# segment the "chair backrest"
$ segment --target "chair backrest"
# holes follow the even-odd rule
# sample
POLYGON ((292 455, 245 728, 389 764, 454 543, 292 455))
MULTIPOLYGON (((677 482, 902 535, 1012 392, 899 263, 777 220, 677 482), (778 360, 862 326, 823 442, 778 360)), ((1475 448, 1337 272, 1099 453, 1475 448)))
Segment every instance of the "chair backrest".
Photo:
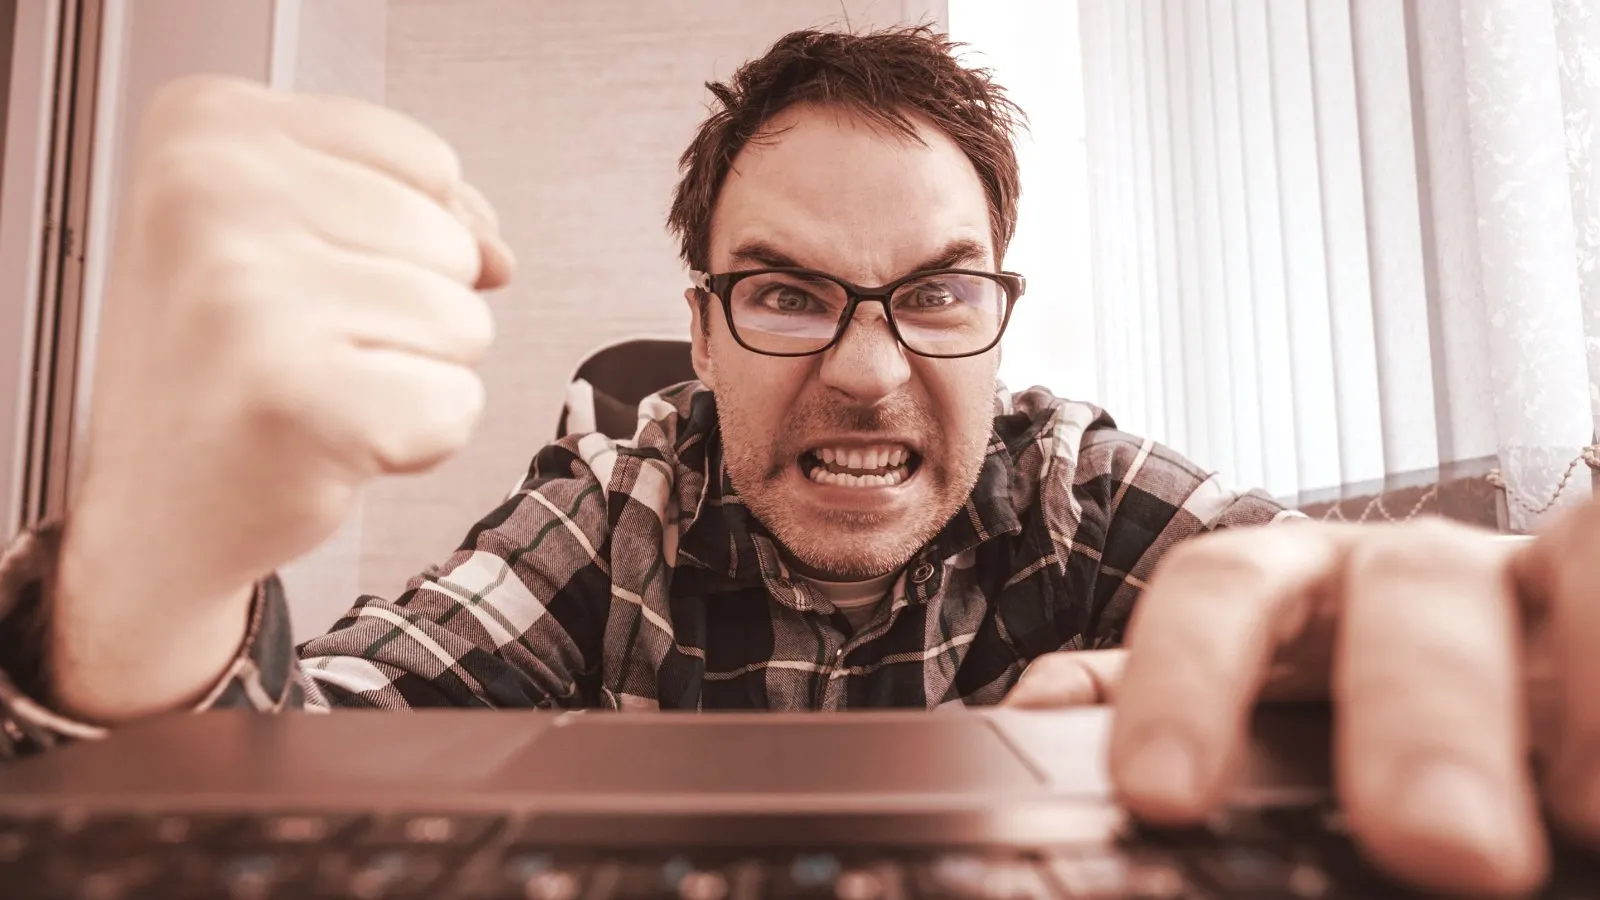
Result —
POLYGON ((621 439, 632 438, 637 426, 637 406, 644 398, 667 387, 697 378, 692 363, 692 344, 687 339, 636 338, 612 344, 593 352, 575 371, 567 401, 557 425, 557 437, 580 429, 597 431, 611 437, 621 439))

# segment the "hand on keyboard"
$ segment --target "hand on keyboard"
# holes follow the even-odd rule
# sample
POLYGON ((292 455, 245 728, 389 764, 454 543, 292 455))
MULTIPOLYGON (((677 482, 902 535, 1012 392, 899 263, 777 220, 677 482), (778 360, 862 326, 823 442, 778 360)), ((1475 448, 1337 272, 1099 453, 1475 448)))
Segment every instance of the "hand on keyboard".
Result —
POLYGON ((1369 860, 1407 881, 1427 888, 1497 894, 1526 892, 1547 879, 1550 854, 1541 801, 1558 836, 1600 850, 1600 653, 1600 506, 1599 502, 1566 517, 1531 545, 1510 544, 1444 521, 1369 528, 1295 524, 1212 535, 1176 549, 1158 570, 1132 621, 1121 679, 1097 692, 1117 694, 1109 770, 1123 803, 1144 821, 1169 825, 1198 824, 1222 802, 1251 707, 1260 699, 1331 697, 1335 711, 1335 783, 1353 838, 1369 860))

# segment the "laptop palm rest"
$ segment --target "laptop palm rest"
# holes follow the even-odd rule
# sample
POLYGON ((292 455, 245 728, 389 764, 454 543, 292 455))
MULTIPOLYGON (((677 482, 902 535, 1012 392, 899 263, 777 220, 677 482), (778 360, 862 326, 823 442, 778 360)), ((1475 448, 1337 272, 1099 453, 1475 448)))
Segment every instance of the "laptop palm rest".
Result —
MULTIPOLYGON (((1110 712, 1102 708, 1037 714, 999 712, 798 714, 553 714, 451 710, 404 714, 345 711, 332 715, 224 713, 164 717, 129 727, 103 742, 88 742, 0 767, 0 815, 92 810, 101 813, 361 812, 378 815, 479 812, 516 818, 518 839, 554 845, 772 845, 820 842, 962 845, 1099 840, 1116 831, 1124 817, 1111 801, 1103 764, 1110 712)), ((1250 754, 1245 782, 1301 790, 1325 768, 1326 732, 1296 718, 1273 753, 1250 754)))
POLYGON ((589 716, 566 720, 518 753, 493 779, 499 786, 546 795, 621 796, 636 798, 655 796, 757 795, 774 798, 791 796, 1006 793, 1043 788, 1044 780, 980 716, 863 717, 847 715, 799 720, 787 717, 703 716, 690 723, 673 714, 643 717, 589 716))
POLYGON ((871 714, 825 715, 745 714, 558 714, 452 710, 400 714, 364 711, 268 716, 239 712, 168 716, 130 726, 102 742, 86 742, 0 768, 0 796, 174 802, 232 797, 275 806, 335 802, 423 802, 483 798, 519 806, 609 805, 616 800, 635 802, 765 803, 774 798, 1036 794, 1046 778, 981 715, 871 714))

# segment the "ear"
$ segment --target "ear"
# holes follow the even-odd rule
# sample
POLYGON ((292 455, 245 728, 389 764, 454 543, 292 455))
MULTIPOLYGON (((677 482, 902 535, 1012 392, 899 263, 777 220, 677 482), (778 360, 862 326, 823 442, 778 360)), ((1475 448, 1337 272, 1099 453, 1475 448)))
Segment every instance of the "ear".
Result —
POLYGON ((691 287, 686 290, 684 295, 691 312, 691 322, 692 364, 697 377, 706 387, 715 390, 713 369, 711 365, 709 350, 709 319, 702 315, 702 311, 710 312, 710 301, 702 302, 702 295, 698 289, 691 287))

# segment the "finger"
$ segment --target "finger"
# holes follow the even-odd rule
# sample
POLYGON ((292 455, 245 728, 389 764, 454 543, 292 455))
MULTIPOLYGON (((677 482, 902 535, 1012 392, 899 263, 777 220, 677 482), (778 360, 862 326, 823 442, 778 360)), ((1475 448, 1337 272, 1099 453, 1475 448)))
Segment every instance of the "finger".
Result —
POLYGON ((476 230, 480 230, 491 233, 498 233, 500 224, 497 212, 477 188, 464 180, 457 184, 453 197, 453 201, 463 219, 476 230))
POLYGON ((406 351, 450 363, 474 366, 482 361, 494 339, 494 322, 488 302, 468 287, 433 271, 391 258, 319 246, 308 252, 300 264, 310 286, 302 292, 323 291, 333 296, 312 298, 313 314, 327 317, 338 331, 356 345, 406 351))
POLYGON ((462 168, 458 153, 442 137, 412 118, 387 107, 357 99, 328 95, 271 93, 276 124, 294 141, 321 154, 331 155, 383 173, 432 198, 436 203, 448 207, 455 199, 457 188, 462 179, 462 168))
POLYGON ((318 434, 357 471, 367 475, 416 473, 433 467, 466 444, 485 404, 482 381, 468 368, 397 350, 340 348, 330 352, 333 358, 319 370, 326 381, 309 416, 318 434))
POLYGON ((1216 804, 1230 776, 1230 768, 1243 743, 1249 715, 1267 673, 1276 646, 1303 628, 1316 595, 1335 572, 1341 554, 1336 530, 1308 523, 1216 533, 1180 544, 1169 553, 1140 600, 1130 624, 1128 660, 1120 681, 1109 754, 1111 780, 1122 802, 1135 816, 1158 823, 1191 824, 1201 820, 1216 804))
POLYGON ((289 198, 301 220, 326 241, 341 248, 397 258, 427 268, 466 286, 479 282, 483 261, 478 238, 461 218, 412 187, 398 182, 376 171, 333 156, 303 153, 300 170, 306 188, 292 193, 289 198))
POLYGON ((417 121, 394 110, 378 105, 339 96, 274 94, 280 105, 279 122, 292 139, 306 147, 378 171, 424 194, 456 216, 477 239, 480 258, 473 283, 482 290, 500 287, 509 282, 515 268, 515 257, 499 233, 498 217, 479 192, 464 181, 458 153, 441 137, 417 121))
POLYGON ((1121 650, 1057 652, 1040 656, 1031 662, 1001 705, 1022 709, 1045 709, 1113 703, 1115 688, 1124 667, 1126 652, 1121 650))
POLYGON ((1553 746, 1544 787, 1546 801, 1557 826, 1591 847, 1600 847, 1600 691, 1600 656, 1594 649, 1600 642, 1600 503, 1594 503, 1564 516, 1515 560, 1514 567, 1524 596, 1534 607, 1530 616, 1542 620, 1556 676, 1553 746))
POLYGON ((481 256, 481 270, 475 287, 480 290, 492 290, 508 284, 516 271, 516 257, 500 234, 498 217, 492 207, 477 189, 464 180, 458 184, 453 210, 478 239, 481 256))
POLYGON ((1337 783, 1352 833, 1375 861, 1396 875, 1434 889, 1515 892, 1530 890, 1544 879, 1547 863, 1535 800, 1526 765, 1526 738, 1518 654, 1519 628, 1505 545, 1487 541, 1482 532, 1440 521, 1372 532, 1351 551, 1343 592, 1343 620, 1334 670, 1333 693, 1338 719, 1334 742, 1337 783))

